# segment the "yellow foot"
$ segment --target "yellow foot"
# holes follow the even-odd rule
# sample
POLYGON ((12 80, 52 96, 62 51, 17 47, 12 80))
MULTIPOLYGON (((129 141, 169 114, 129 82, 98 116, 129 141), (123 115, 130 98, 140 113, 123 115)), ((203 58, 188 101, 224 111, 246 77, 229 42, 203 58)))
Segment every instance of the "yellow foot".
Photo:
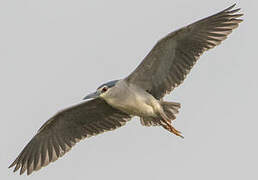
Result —
POLYGON ((178 136, 182 138, 185 138, 183 137, 181 132, 177 130, 171 125, 170 130, 171 128, 171 132, 178 136))
POLYGON ((172 125, 173 124, 168 123, 170 122, 165 121, 165 124, 167 125, 162 125, 164 128, 176 135, 182 138, 184 138, 182 135, 182 133, 174 128, 172 125))

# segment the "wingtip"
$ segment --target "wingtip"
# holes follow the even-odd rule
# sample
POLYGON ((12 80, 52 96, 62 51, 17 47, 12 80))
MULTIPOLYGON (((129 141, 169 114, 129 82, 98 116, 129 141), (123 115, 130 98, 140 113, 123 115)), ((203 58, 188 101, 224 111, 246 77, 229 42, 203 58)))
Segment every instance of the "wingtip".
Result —
POLYGON ((20 170, 20 173, 18 174, 22 175, 27 169, 26 165, 27 167, 27 164, 23 164, 20 170))
POLYGON ((221 11, 218 13, 219 14, 219 13, 229 13, 232 14, 235 13, 241 10, 241 8, 233 9, 236 6, 236 3, 235 3, 229 7, 221 11), (232 9, 233 9, 233 10, 232 9))
POLYGON ((242 23, 244 20, 245 19, 238 19, 239 23, 242 23))
POLYGON ((12 168, 16 163, 17 160, 13 161, 8 167, 8 168, 12 168))
POLYGON ((240 8, 236 8, 238 9, 232 10, 235 6, 236 6, 236 3, 234 3, 234 4, 227 8, 222 11, 230 11, 231 9, 232 11, 236 12, 242 9, 240 8))
POLYGON ((241 9, 242 8, 238 8, 230 11, 225 11, 228 13, 233 14, 240 11, 241 9))
MULTIPOLYGON (((224 12, 229 13, 229 14, 235 14, 235 16, 236 16, 236 18, 242 17, 244 14, 242 13, 236 14, 234 13, 236 13, 240 11, 241 9, 242 8, 233 9, 236 5, 236 3, 234 3, 234 4, 224 10, 224 12)), ((244 19, 236 19, 239 21, 240 24, 243 20, 244 19)))
POLYGON ((224 10, 227 11, 233 9, 236 5, 236 3, 234 3, 234 4, 224 10))

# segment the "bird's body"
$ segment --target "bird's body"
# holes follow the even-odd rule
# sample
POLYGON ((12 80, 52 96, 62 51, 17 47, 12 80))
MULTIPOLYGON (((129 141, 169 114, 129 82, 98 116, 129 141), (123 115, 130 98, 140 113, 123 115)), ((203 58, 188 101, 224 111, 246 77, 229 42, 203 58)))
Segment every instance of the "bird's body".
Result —
POLYGON ((148 126, 148 124, 156 123, 162 126, 169 131, 179 136, 184 137, 180 133, 180 131, 178 131, 171 125, 171 121, 175 119, 175 114, 177 113, 180 106, 178 103, 165 103, 155 98, 149 93, 140 87, 133 84, 129 84, 125 78, 116 82, 115 86, 113 86, 112 91, 108 91, 100 95, 109 105, 127 114, 140 117, 142 125, 148 126), (163 104, 171 104, 168 106, 163 106, 163 104))
POLYGON ((162 101, 164 96, 182 83, 202 53, 218 45, 236 28, 242 20, 238 18, 244 15, 236 13, 241 9, 233 9, 234 5, 218 13, 198 21, 169 34, 160 40, 158 42, 135 70, 130 75, 123 79, 109 82, 104 84, 97 88, 96 92, 90 94, 84 99, 91 99, 61 111, 52 117, 43 125, 10 166, 15 166, 14 172, 20 169, 20 175, 26 171, 28 175, 55 160, 70 150, 73 145, 85 138, 118 128, 124 125, 134 116, 140 117, 141 124, 145 126, 161 126, 170 132, 182 137, 181 133, 172 126, 172 120, 176 119, 176 115, 180 107, 180 103, 162 101))
POLYGON ((158 100, 153 97, 152 95, 145 91, 143 89, 132 84, 128 84, 125 80, 119 80, 113 89, 102 96, 102 97, 107 103, 113 107, 118 109, 128 114, 141 117, 155 117, 157 116, 157 112, 161 111, 161 107, 158 100))

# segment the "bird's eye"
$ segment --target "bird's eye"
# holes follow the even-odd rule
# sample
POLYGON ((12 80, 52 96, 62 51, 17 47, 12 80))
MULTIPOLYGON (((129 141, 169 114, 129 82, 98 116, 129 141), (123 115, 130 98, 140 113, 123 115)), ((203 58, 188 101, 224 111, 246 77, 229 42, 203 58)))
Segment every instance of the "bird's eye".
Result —
POLYGON ((103 87, 101 91, 102 93, 107 91, 108 88, 107 87, 103 87))

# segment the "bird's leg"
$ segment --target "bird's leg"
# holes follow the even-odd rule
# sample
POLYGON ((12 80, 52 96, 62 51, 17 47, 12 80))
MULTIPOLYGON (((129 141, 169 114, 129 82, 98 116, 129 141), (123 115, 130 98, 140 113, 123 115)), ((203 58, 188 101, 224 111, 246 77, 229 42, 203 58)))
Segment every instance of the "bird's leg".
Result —
POLYGON ((181 132, 177 130, 170 124, 166 125, 162 125, 163 127, 164 128, 170 132, 171 132, 176 135, 182 138, 184 138, 181 133, 181 132))
POLYGON ((167 121, 168 118, 163 115, 160 116, 162 116, 161 123, 163 127, 164 128, 169 131, 178 136, 182 138, 184 138, 181 134, 181 132, 175 129, 172 125, 168 119, 167 121))

